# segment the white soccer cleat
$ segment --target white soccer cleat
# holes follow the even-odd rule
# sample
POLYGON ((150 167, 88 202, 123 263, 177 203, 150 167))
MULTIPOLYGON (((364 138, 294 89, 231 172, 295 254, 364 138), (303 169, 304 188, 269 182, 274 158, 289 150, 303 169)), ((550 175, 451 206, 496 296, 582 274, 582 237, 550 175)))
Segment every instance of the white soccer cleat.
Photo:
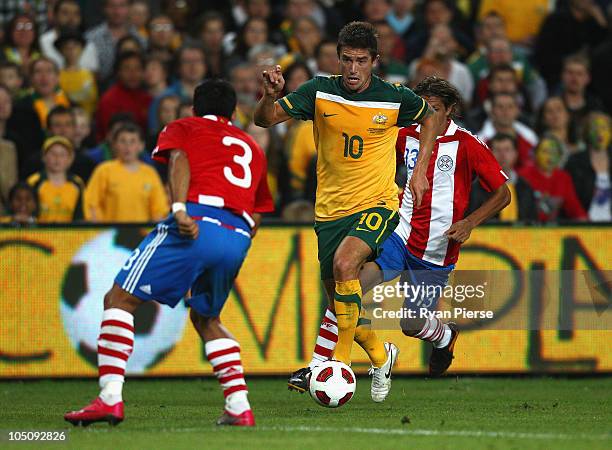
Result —
POLYGON ((389 394, 391 386, 391 375, 392 369, 399 355, 399 348, 392 343, 385 342, 385 347, 387 351, 387 360, 380 368, 372 367, 370 368, 369 373, 372 377, 371 388, 371 397, 374 402, 383 402, 389 394))

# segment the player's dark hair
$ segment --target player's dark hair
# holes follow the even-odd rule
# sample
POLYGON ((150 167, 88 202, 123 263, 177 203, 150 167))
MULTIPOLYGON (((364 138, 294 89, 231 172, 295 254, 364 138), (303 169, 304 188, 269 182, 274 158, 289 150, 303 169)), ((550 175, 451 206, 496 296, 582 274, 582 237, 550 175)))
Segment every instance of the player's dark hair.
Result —
POLYGON ((140 126, 133 122, 125 122, 120 125, 117 128, 114 132, 112 136, 112 141, 117 140, 122 133, 130 133, 137 134, 140 140, 144 142, 144 137, 143 132, 140 126))
POLYGON ((365 22, 353 21, 344 26, 339 33, 337 45, 337 52, 340 57, 343 47, 348 47, 358 49, 366 49, 374 60, 378 54, 378 43, 376 30, 372 24, 365 22))
POLYGON ((196 116, 215 115, 230 119, 235 109, 237 103, 235 90, 229 82, 221 79, 207 79, 195 88, 193 100, 193 108, 196 116))
POLYGON ((446 109, 451 109, 451 117, 454 117, 457 112, 460 108, 462 103, 461 99, 461 95, 457 89, 452 84, 445 80, 434 76, 430 76, 422 80, 414 89, 415 93, 420 96, 436 97, 440 99, 444 105, 446 109))
POLYGON ((495 142, 510 141, 512 144, 514 149, 517 150, 517 143, 515 137, 509 134, 505 133, 497 133, 491 138, 490 143, 491 148, 495 142))

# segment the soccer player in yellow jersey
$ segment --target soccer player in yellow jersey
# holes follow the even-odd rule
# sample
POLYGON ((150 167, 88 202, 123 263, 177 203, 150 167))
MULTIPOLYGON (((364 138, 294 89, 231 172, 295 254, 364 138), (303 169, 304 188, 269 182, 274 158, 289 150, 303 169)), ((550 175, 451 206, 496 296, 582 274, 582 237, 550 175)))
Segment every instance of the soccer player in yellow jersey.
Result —
POLYGON ((394 181, 396 160, 395 145, 399 127, 418 122, 422 123, 421 148, 410 185, 417 207, 428 187, 425 171, 433 148, 435 124, 443 119, 420 97, 404 86, 388 83, 372 74, 373 65, 378 59, 376 32, 370 23, 351 22, 340 31, 337 46, 341 76, 315 77, 287 96, 277 99, 284 86, 280 65, 271 71, 263 71, 264 95, 255 108, 255 121, 258 126, 268 127, 292 118, 313 121, 315 142, 317 149, 317 195, 315 209, 321 276, 329 299, 329 308, 323 321, 313 360, 308 368, 298 370, 289 378, 289 388, 303 392, 307 389, 310 370, 332 354, 324 352, 325 327, 337 327, 338 337, 333 358, 350 365, 353 339, 366 351, 373 364, 372 399, 381 403, 390 391, 390 373, 399 352, 395 345, 381 342, 365 321, 359 319, 362 293, 358 275, 364 263, 376 258, 386 237, 391 234, 398 222, 398 192, 394 181))

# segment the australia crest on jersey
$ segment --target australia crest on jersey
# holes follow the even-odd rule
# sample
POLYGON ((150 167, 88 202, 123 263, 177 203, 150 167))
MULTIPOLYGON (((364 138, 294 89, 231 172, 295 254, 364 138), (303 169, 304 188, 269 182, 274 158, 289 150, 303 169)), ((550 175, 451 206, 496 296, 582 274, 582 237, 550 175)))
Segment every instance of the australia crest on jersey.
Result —
POLYGON ((388 119, 388 117, 384 114, 380 112, 374 115, 372 120, 374 124, 379 125, 384 125, 387 123, 388 119))

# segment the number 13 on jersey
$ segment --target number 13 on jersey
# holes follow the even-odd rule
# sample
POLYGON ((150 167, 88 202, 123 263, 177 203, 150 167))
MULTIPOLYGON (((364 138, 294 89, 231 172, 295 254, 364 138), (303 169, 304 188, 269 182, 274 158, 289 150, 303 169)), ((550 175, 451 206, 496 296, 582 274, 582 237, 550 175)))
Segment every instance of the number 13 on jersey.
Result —
POLYGON ((416 164, 419 151, 419 149, 417 148, 406 148, 404 155, 405 163, 408 170, 408 171, 412 171, 414 168, 416 164))

